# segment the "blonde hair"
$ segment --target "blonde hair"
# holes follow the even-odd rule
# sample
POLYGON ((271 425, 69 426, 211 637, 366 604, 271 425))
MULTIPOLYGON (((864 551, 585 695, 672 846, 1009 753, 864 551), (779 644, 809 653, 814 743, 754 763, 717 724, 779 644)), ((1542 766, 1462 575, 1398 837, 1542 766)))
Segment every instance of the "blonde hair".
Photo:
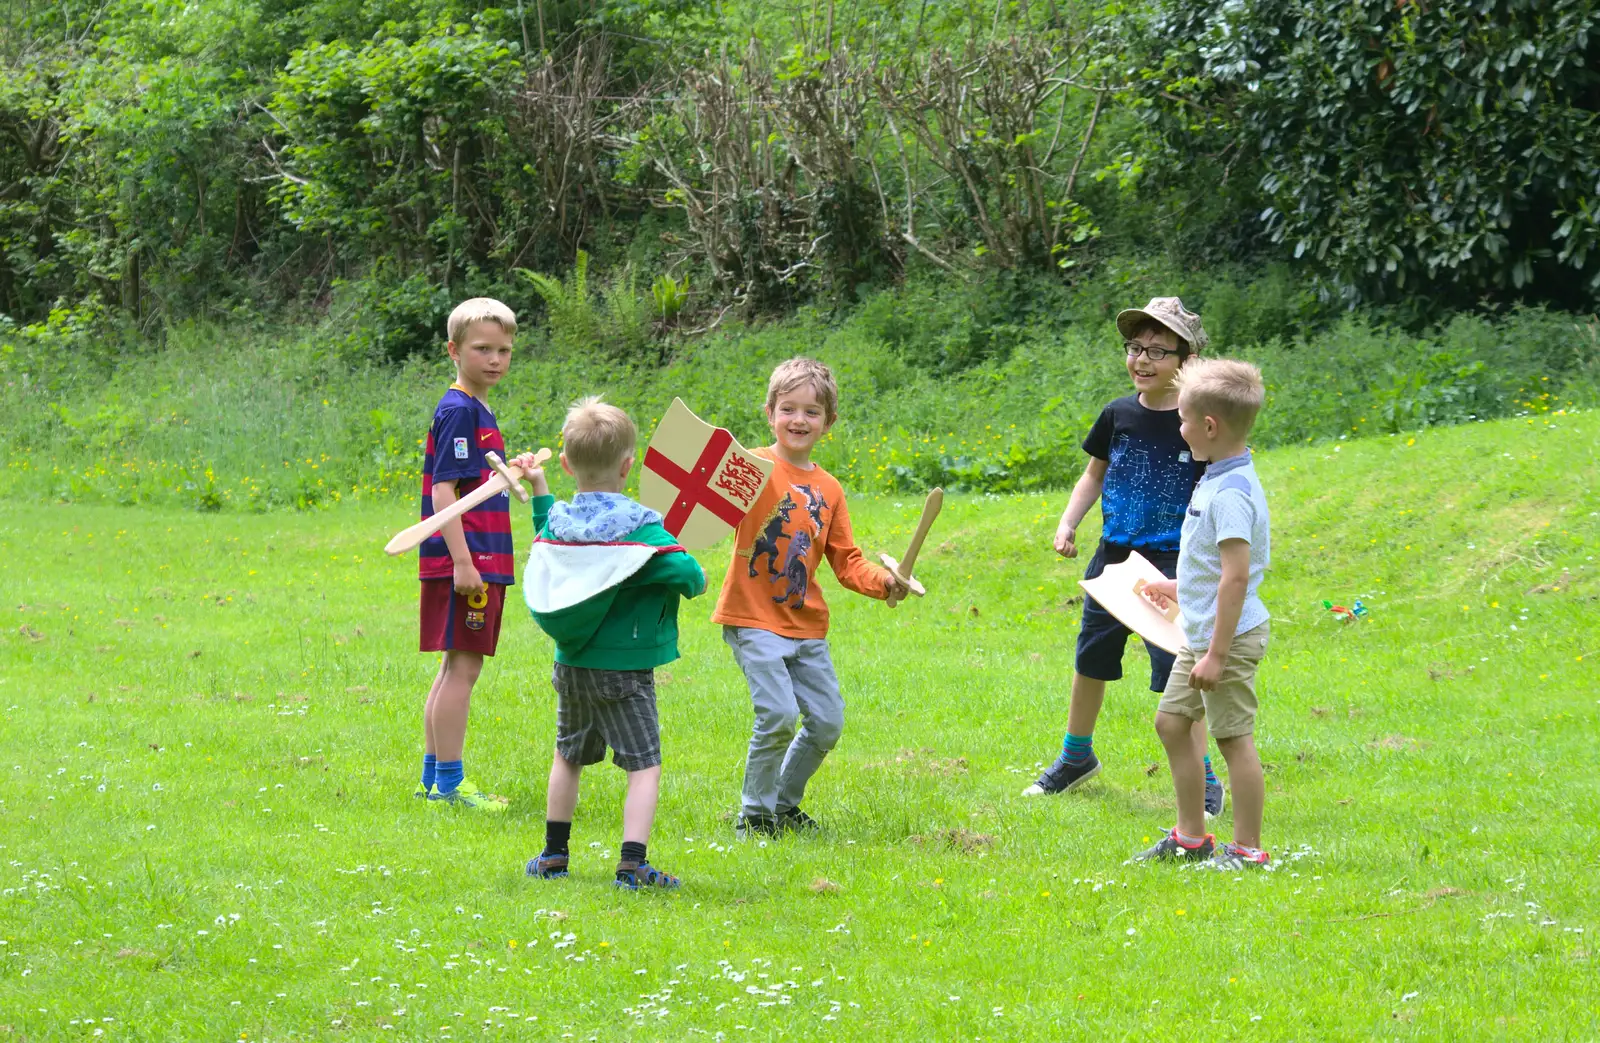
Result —
POLYGON ((830 369, 819 361, 805 357, 794 357, 778 365, 771 374, 767 393, 766 406, 769 411, 775 407, 779 397, 807 384, 811 385, 823 409, 825 417, 830 423, 837 416, 838 388, 830 369))
POLYGON ((1255 365, 1237 360, 1193 356, 1185 363, 1176 376, 1180 406, 1187 405, 1204 416, 1212 417, 1229 428, 1234 435, 1248 435, 1257 414, 1264 404, 1265 391, 1261 372, 1255 365))
POLYGON ((602 401, 601 396, 590 396, 575 402, 569 409, 562 431, 563 453, 567 462, 577 477, 585 479, 602 478, 616 469, 620 462, 635 450, 637 435, 635 424, 624 410, 602 401))
POLYGON ((447 321, 447 335, 450 342, 458 344, 469 327, 475 322, 493 322, 499 325, 509 334, 517 333, 517 322, 514 312, 502 302, 493 298, 479 297, 463 301, 454 308, 447 321))

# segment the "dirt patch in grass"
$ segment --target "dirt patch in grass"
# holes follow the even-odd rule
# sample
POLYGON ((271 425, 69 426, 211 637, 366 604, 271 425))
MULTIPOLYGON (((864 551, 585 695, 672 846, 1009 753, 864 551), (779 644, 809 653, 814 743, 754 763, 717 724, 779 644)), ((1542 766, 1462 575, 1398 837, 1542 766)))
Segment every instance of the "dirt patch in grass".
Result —
POLYGON ((1424 893, 1424 898, 1428 900, 1430 905, 1443 898, 1471 895, 1469 891, 1449 886, 1439 886, 1431 889, 1424 893))
POLYGON ((1368 744, 1369 748, 1390 751, 1409 751, 1426 748, 1431 744, 1398 734, 1392 734, 1372 741, 1368 744))
POLYGON ((970 854, 992 849, 996 841, 994 835, 970 831, 963 828, 952 828, 929 834, 919 834, 909 837, 910 841, 918 846, 941 845, 970 854))
POLYGON ((1070 595, 1050 605, 1032 611, 1029 616, 1036 618, 1062 614, 1077 610, 1083 603, 1083 595, 1070 595))
POLYGON ((967 775, 969 768, 967 757, 940 758, 934 755, 936 751, 926 747, 919 750, 906 748, 900 749, 891 760, 871 762, 866 766, 875 769, 896 769, 907 775, 917 775, 947 777, 967 775))
POLYGON ((1553 581, 1536 584, 1524 593, 1530 595, 1539 595, 1555 593, 1570 589, 1574 582, 1573 576, 1567 569, 1563 568, 1559 576, 1553 581))

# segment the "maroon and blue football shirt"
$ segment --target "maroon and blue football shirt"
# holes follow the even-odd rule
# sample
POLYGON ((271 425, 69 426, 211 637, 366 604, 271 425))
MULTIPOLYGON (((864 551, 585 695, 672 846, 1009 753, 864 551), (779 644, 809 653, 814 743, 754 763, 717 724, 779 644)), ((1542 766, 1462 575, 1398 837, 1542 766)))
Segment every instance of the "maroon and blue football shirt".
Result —
MULTIPOLYGON (((494 475, 483 456, 488 450, 504 455, 504 442, 494 416, 484 404, 454 383, 438 403, 426 443, 421 492, 421 519, 434 515, 432 487, 435 482, 455 480, 458 499, 494 475)), ((460 517, 471 559, 485 583, 514 584, 514 559, 510 520, 510 493, 501 493, 477 505, 460 517)), ((422 580, 453 578, 453 563, 442 535, 435 533, 420 545, 419 574, 422 580)))

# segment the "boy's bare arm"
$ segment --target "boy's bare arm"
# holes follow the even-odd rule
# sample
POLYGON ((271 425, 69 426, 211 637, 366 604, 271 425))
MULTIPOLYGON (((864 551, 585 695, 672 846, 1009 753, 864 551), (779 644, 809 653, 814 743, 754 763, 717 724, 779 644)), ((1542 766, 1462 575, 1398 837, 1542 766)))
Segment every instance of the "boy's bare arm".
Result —
POLYGON ((1210 644, 1206 653, 1191 671, 1191 685, 1201 691, 1212 689, 1219 680, 1238 625, 1248 587, 1250 566, 1250 545, 1246 540, 1234 538, 1220 541, 1221 576, 1216 603, 1216 621, 1210 644))
POLYGON ((1064 557, 1071 558, 1077 556, 1076 531, 1089 510, 1102 494, 1105 475, 1108 467, 1108 461, 1092 457, 1075 485, 1068 504, 1061 517, 1054 543, 1056 551, 1064 557))
MULTIPOLYGON (((445 523, 439 530, 445 542, 454 566, 453 585, 456 592, 466 594, 478 593, 486 588, 481 576, 473 564, 460 517, 445 523)), ((455 503, 458 498, 455 480, 434 482, 432 489, 432 502, 436 514, 455 503)))

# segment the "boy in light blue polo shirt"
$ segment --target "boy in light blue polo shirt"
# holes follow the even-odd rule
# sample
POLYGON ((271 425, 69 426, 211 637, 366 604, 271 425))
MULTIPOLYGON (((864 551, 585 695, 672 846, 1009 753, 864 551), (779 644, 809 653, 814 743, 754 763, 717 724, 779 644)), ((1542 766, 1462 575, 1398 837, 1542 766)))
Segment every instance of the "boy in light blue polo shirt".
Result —
POLYGON ((1153 600, 1164 605, 1175 598, 1181 610, 1186 646, 1177 658, 1154 721, 1168 756, 1177 802, 1177 824, 1161 840, 1133 860, 1208 861, 1213 868, 1235 870, 1268 864, 1271 856, 1260 846, 1265 783, 1253 736, 1257 705, 1254 680, 1269 639, 1269 614, 1257 591, 1270 559, 1270 514, 1246 441, 1265 396, 1259 369, 1240 361, 1194 358, 1178 373, 1180 432, 1198 460, 1209 461, 1206 473, 1194 490, 1183 525, 1176 579, 1147 586, 1153 600), (1204 827, 1204 770, 1195 752, 1194 731, 1206 721, 1228 766, 1234 809, 1234 840, 1218 848, 1204 827))
POLYGON ((1183 527, 1188 553, 1180 552, 1177 583, 1178 602, 1185 635, 1190 648, 1208 648, 1215 630, 1224 571, 1221 548, 1226 540, 1242 540, 1248 546, 1248 581, 1235 632, 1241 635, 1267 624, 1271 615, 1257 593, 1270 559, 1270 517, 1267 501, 1249 449, 1240 454, 1214 460, 1195 488, 1183 527))

